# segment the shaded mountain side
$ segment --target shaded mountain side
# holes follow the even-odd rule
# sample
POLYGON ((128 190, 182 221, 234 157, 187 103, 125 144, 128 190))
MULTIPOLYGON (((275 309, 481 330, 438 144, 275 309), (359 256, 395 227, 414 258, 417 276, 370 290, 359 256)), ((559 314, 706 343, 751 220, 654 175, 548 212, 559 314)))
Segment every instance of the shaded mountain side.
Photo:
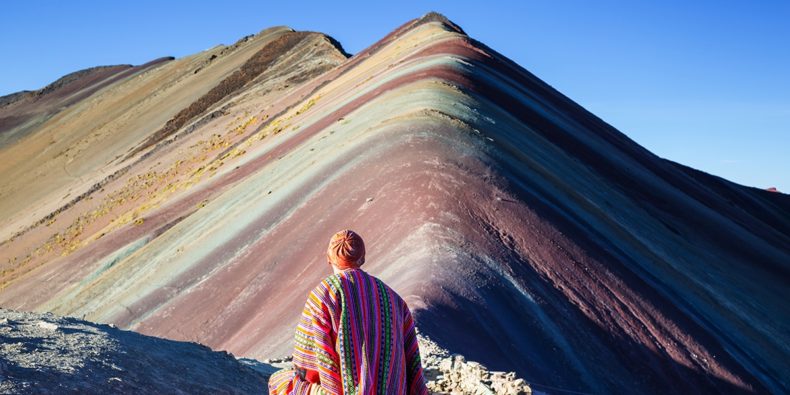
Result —
MULTIPOLYGON (((625 137, 593 116, 538 80, 534 83, 518 76, 534 77, 493 52, 482 52, 466 43, 425 48, 424 54, 449 53, 473 60, 473 67, 461 78, 450 78, 481 97, 480 103, 490 100, 523 122, 522 130, 529 130, 558 147, 572 160, 585 166, 584 171, 547 170, 553 159, 530 147, 536 144, 504 134, 499 120, 495 128, 476 125, 474 130, 489 132, 491 144, 502 147, 494 161, 501 167, 492 173, 505 176, 516 201, 526 201, 531 208, 543 211, 541 217, 548 219, 582 249, 580 255, 606 262, 604 273, 614 270, 625 283, 611 287, 607 292, 621 293, 630 287, 674 321, 667 334, 680 328, 715 349, 718 341, 731 342, 725 349, 740 349, 742 341, 752 341, 752 322, 769 320, 766 311, 778 312, 786 318, 780 304, 782 290, 788 283, 788 235, 767 228, 756 218, 737 211, 723 209, 718 196, 709 194, 682 173, 674 172, 659 159, 625 137), (719 309, 719 303, 738 304, 748 310, 753 307, 744 294, 770 305, 751 310, 756 316, 742 318, 744 338, 723 340, 732 334, 732 328, 717 328, 733 319, 731 312, 719 310, 726 317, 711 325, 706 315, 719 309), (698 257, 643 254, 651 249, 662 251, 661 244, 681 244, 677 241, 661 240, 667 232, 696 244, 667 249, 694 254, 698 257), (698 283, 704 295, 700 298, 688 298, 695 290, 686 283, 673 284, 669 272, 690 269, 700 271, 683 274, 690 280, 698 283), (597 188, 607 184, 607 190, 591 194, 596 186, 585 187, 574 178, 583 174, 592 169, 590 182, 600 182, 597 188), (722 275, 713 281, 726 281, 727 285, 714 291, 709 288, 712 268, 722 275), (616 210, 618 190, 633 206, 616 210), (721 337, 705 339, 698 324, 721 337), (693 304, 711 297, 720 300, 703 307, 693 304), (624 249, 622 243, 633 243, 636 251, 624 249), (558 192, 545 187, 547 182, 561 188, 558 192), (632 284, 631 273, 644 279, 632 284), (528 173, 545 172, 538 180, 528 173), (663 230, 653 228, 649 222, 663 225, 663 230), (640 211, 648 216, 639 224, 640 211), (696 318, 682 323, 686 314, 696 318), (726 296, 715 294, 739 289, 726 296), (596 216, 603 218, 605 223, 597 223, 596 216), (654 287, 659 293, 653 294, 648 288, 654 287), (714 255, 730 256, 722 260, 714 255), (632 261, 637 253, 643 257, 632 261), (744 281, 747 271, 750 280, 744 281)), ((622 302, 614 301, 601 303, 601 294, 578 297, 592 287, 585 282, 568 283, 566 276, 556 274, 556 270, 578 269, 557 264, 563 259, 557 259, 538 276, 564 294, 561 298, 577 305, 588 317, 593 311, 591 304, 603 312, 622 302)), ((599 316, 593 321, 607 329, 608 335, 633 332, 615 316, 614 327, 601 323, 599 316)), ((759 357, 738 355, 739 363, 751 364, 757 375, 761 375, 759 357)), ((655 329, 648 329, 646 336, 649 351, 660 336, 655 329)), ((660 350, 677 359, 675 350, 658 340, 660 350)), ((787 319, 776 321, 773 331, 781 331, 787 319)), ((523 236, 523 231, 505 232, 509 238, 523 236)), ((788 369, 777 355, 778 372, 788 369)), ((637 326, 651 326, 636 314, 637 326)), ((530 256, 531 246, 523 249, 519 255, 530 256)), ((638 347, 630 343, 623 349, 632 352, 638 347)), ((482 114, 491 116, 492 112, 472 106, 482 114)), ((675 390, 679 387, 675 381, 665 377, 675 390)), ((490 305, 485 298, 481 310, 490 305)), ((631 369, 637 370, 640 363, 636 361, 631 369)), ((651 388, 659 388, 661 383, 652 383, 651 388)), ((541 289, 535 284, 527 289, 541 289)), ((745 193, 749 188, 737 187, 745 193)), ((776 208, 768 208, 775 215, 776 208)), ((542 265, 530 262, 533 267, 542 265)))
MULTIPOLYGON (((353 228, 365 237, 369 254, 364 268, 392 286, 411 305, 421 329, 441 346, 498 370, 513 370, 529 382, 582 393, 787 393, 790 317, 784 305, 790 283, 788 196, 743 187, 660 159, 496 51, 467 36, 460 27, 433 12, 405 24, 350 59, 327 36, 275 28, 250 38, 229 54, 212 58, 220 48, 168 63, 138 79, 101 92, 105 112, 136 97, 120 114, 132 136, 122 141, 102 138, 61 142, 67 170, 80 178, 58 179, 56 187, 33 176, 50 169, 28 156, 38 133, 11 145, 26 168, 0 167, 0 178, 13 186, 0 192, 0 234, 10 236, 0 246, 0 305, 80 316, 161 337, 199 342, 246 357, 265 358, 287 354, 306 294, 328 273, 324 257, 325 239, 339 229, 353 228), (19 196, 32 196, 26 211, 14 205, 19 196)), ((78 102, 62 128, 73 133, 105 121, 78 102)))
MULTIPOLYGON (((766 232, 762 237, 775 237, 779 235, 790 235, 790 199, 787 194, 758 188, 745 187, 727 180, 675 162, 671 162, 672 164, 710 190, 710 194, 721 197, 726 203, 727 208, 723 208, 719 205, 710 208, 717 210, 738 210, 741 216, 752 216, 773 230, 773 232, 766 232)), ((777 238, 776 243, 781 243, 785 241, 777 238)), ((760 229, 752 229, 756 232, 760 229)))
MULTIPOLYGON (((485 97, 539 131, 543 137, 604 177, 623 193, 647 209, 659 210, 666 214, 688 221, 688 212, 696 212, 701 218, 692 228, 707 227, 713 231, 716 222, 731 221, 762 239, 767 239, 772 245, 781 246, 790 241, 790 217, 787 210, 790 200, 787 195, 768 197, 779 204, 770 206, 752 204, 734 208, 725 203, 735 192, 742 195, 741 201, 759 199, 762 194, 750 188, 729 182, 733 187, 728 194, 720 187, 712 195, 708 189, 709 180, 702 181, 699 171, 677 171, 676 164, 658 157, 545 83, 529 72, 480 42, 470 39, 473 48, 480 48, 491 56, 478 57, 481 66, 508 78, 499 86, 495 86, 480 78, 473 78, 467 85, 470 90, 485 97), (509 83, 515 83, 520 89, 504 88, 509 83), (528 100, 518 100, 518 93, 527 95, 528 100), (623 166, 624 157, 635 166, 623 166)), ((756 243, 743 243, 752 247, 748 252, 725 242, 727 237, 710 231, 711 241, 726 248, 733 248, 730 252, 743 258, 761 261, 775 261, 775 257, 764 256, 756 243)), ((474 58, 477 54, 468 48, 453 50, 474 58)), ((781 250, 771 252, 787 253, 787 249, 781 250)), ((423 55, 432 53, 429 47, 423 55)), ((790 269, 786 264, 784 270, 790 269)))

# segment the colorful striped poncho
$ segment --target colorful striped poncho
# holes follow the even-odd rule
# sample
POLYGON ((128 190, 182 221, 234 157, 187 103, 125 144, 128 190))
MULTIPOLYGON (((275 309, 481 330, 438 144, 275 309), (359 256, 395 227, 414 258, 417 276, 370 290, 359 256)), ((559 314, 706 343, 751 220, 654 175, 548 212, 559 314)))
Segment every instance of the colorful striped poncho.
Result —
POLYGON ((414 322, 407 306, 401 297, 379 279, 357 268, 345 270, 325 279, 310 293, 295 333, 295 347, 293 357, 294 370, 280 370, 269 379, 269 394, 313 394, 318 393, 341 394, 427 394, 420 358, 414 322))

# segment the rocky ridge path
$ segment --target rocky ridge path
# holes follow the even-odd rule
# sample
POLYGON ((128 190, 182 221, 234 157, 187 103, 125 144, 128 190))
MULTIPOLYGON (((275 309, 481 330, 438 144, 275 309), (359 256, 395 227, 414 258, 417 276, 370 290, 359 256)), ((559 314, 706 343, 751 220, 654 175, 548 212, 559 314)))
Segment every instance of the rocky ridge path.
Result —
MULTIPOLYGON (((491 371, 480 363, 466 360, 464 356, 450 353, 426 336, 418 335, 421 357, 428 388, 431 394, 448 394, 457 395, 461 394, 480 395, 528 395, 533 393, 528 383, 523 378, 517 378, 514 372, 491 371)), ((273 367, 276 369, 291 368, 292 357, 281 358, 264 360, 258 369, 262 373, 270 375, 271 371, 265 369, 273 367)), ((246 358, 245 362, 252 361, 246 358)))
MULTIPOLYGON (((46 313, 20 312, 0 308, 0 394, 137 393, 214 394, 265 394, 268 379, 276 370, 290 366, 290 358, 285 358, 260 361, 248 358, 237 359, 227 352, 217 351, 196 343, 175 341, 149 336, 107 325, 46 313)), ((433 394, 493 394, 520 395, 532 393, 527 383, 510 372, 491 372, 479 363, 468 361, 461 355, 450 353, 426 337, 420 336, 421 353, 429 388, 433 394)))

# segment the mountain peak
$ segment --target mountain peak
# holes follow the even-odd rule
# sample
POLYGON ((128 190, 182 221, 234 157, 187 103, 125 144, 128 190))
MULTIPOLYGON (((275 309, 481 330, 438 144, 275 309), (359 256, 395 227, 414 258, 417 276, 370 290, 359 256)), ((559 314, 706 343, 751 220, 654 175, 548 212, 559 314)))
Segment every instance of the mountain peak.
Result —
POLYGON ((466 35, 463 29, 452 21, 442 14, 434 11, 431 11, 422 16, 414 21, 414 26, 418 26, 425 23, 433 22, 437 22, 456 32, 461 34, 466 35))

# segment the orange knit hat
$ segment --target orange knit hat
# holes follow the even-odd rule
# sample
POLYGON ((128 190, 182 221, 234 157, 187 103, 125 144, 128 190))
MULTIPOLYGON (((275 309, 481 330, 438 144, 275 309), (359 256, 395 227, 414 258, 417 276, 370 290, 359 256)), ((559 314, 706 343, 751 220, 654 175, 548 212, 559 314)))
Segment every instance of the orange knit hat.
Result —
POLYGON ((360 267, 365 261, 365 247, 362 239, 356 232, 349 230, 343 230, 333 235, 329 243, 327 251, 327 258, 329 263, 340 269, 344 269, 360 267))

